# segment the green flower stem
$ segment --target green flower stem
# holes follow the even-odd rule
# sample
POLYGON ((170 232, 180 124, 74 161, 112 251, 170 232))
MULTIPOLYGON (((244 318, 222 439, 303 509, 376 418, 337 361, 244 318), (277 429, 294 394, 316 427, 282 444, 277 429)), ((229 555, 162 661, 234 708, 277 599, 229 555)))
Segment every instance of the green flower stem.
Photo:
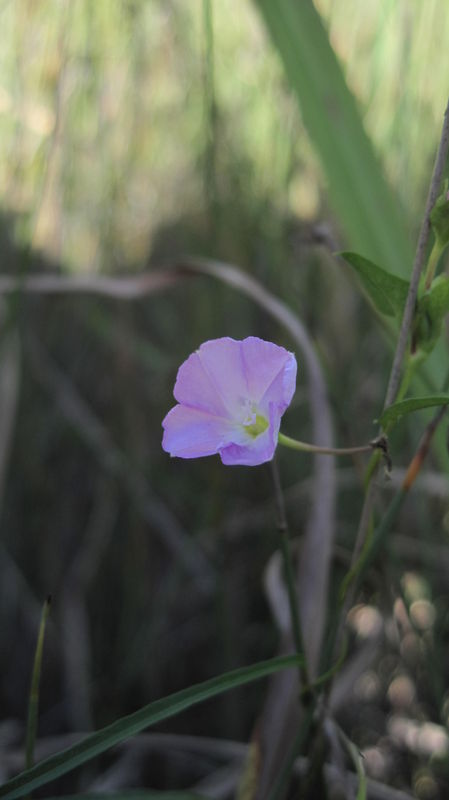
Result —
POLYGON ((306 711, 303 718, 297 733, 290 748, 287 752, 286 759, 279 772, 273 785, 267 800, 279 800, 286 795, 296 759, 300 754, 305 742, 310 736, 310 732, 313 724, 314 708, 310 707, 306 711))
MULTIPOLYGON (((407 361, 404 373, 396 397, 396 401, 403 399, 407 391, 413 376, 419 364, 423 359, 409 355, 407 361)), ((382 454, 380 448, 373 452, 365 472, 364 483, 366 493, 380 461, 382 454)), ((393 424, 391 423, 383 426, 383 433, 386 438, 391 431, 393 424)))
POLYGON ((343 579, 339 594, 339 601, 341 606, 343 606, 349 587, 355 581, 359 584, 361 579, 383 543, 396 519, 399 511, 408 492, 401 487, 395 495, 389 506, 378 527, 372 531, 365 541, 361 554, 356 562, 343 579))
MULTIPOLYGON (((298 655, 304 655, 305 651, 298 609, 298 602, 290 543, 288 531, 284 528, 281 532, 281 549, 283 558, 290 610, 292 621, 292 626, 295 648, 298 655)), ((302 675, 302 682, 304 686, 309 686, 309 679, 306 665, 305 664, 300 667, 302 675)))
POLYGON ((437 265, 441 255, 445 248, 445 244, 440 241, 439 239, 435 239, 428 261, 425 274, 425 290, 427 291, 430 287, 432 283, 434 278, 437 265))
MULTIPOLYGON (((355 581, 360 582, 368 567, 387 538, 402 506, 420 471, 429 450, 434 433, 447 411, 447 406, 440 408, 427 426, 422 437, 415 454, 410 463, 400 488, 395 495, 376 529, 366 538, 363 548, 358 559, 343 579, 340 591, 340 604, 343 605, 346 596, 350 585, 355 581)), ((447 380, 444 385, 447 386, 447 380)))
POLYGON ((51 599, 49 595, 44 604, 42 611, 35 654, 33 668, 30 691, 26 735, 26 742, 25 763, 26 769, 30 769, 33 765, 34 761, 34 747, 36 735, 39 699, 39 689, 43 649, 46 624, 50 609, 51 599))
POLYGON ((406 360, 403 376, 395 399, 395 403, 398 402, 404 398, 417 369, 424 360, 426 356, 420 350, 416 353, 408 356, 406 360))
MULTIPOLYGON (((423 361, 423 355, 420 353, 415 355, 408 355, 405 368, 397 394, 395 402, 402 400, 406 394, 412 379, 418 367, 423 361)), ((373 447, 374 451, 369 461, 365 472, 364 483, 366 493, 380 461, 382 454, 380 447, 375 447, 376 440, 374 440, 373 447)), ((390 423, 383 426, 383 435, 387 438, 395 424, 390 422, 390 423)))
POLYGON ((288 527, 278 466, 275 458, 271 464, 277 515, 277 523, 284 566, 291 620, 293 640, 297 654, 302 656, 303 660, 299 664, 299 673, 301 684, 304 689, 310 686, 309 674, 306 661, 305 649, 299 613, 299 607, 293 562, 291 551, 288 527))
POLYGON ((288 448, 307 453, 328 455, 345 456, 349 456, 357 454, 370 452, 380 446, 374 441, 367 445, 355 447, 343 448, 331 448, 323 447, 299 441, 280 433, 278 435, 278 443, 288 448))

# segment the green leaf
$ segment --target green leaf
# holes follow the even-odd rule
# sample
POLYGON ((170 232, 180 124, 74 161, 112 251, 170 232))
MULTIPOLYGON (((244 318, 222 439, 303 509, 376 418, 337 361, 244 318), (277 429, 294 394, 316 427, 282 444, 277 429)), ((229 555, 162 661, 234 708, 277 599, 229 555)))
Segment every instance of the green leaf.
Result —
POLYGON ((298 666, 302 660, 299 656, 287 656, 272 659, 226 673, 158 700, 90 735, 74 745, 48 758, 31 769, 25 771, 9 781, 0 788, 0 797, 9 800, 22 797, 35 789, 68 772, 130 737, 159 722, 169 718, 197 704, 235 688, 270 675, 281 670, 298 666))
POLYGON ((329 198, 352 249, 368 253, 389 271, 406 277, 410 272, 413 256, 410 240, 398 199, 384 178, 381 166, 363 126, 360 112, 354 97, 347 87, 342 68, 330 44, 323 22, 312 1, 284 0, 255 0, 282 61, 291 89, 297 96, 304 124, 321 161, 328 184, 329 198))
POLYGON ((400 278, 387 272, 369 260, 353 252, 341 252, 340 256, 355 269, 364 288, 378 311, 388 316, 395 316, 401 319, 410 283, 400 278))
POLYGON ((449 405, 449 394, 441 394, 422 397, 415 397, 403 400, 393 404, 385 410, 379 420, 380 423, 384 428, 386 424, 394 423, 402 416, 411 413, 415 411, 437 406, 449 405))

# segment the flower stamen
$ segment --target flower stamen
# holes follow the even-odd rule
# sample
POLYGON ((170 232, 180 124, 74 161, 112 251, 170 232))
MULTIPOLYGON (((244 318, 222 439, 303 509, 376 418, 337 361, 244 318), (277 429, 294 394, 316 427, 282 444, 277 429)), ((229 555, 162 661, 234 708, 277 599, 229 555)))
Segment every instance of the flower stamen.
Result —
POLYGON ((269 423, 267 419, 261 415, 256 414, 255 421, 253 421, 249 424, 244 424, 245 431, 251 436, 255 438, 268 429, 269 423))

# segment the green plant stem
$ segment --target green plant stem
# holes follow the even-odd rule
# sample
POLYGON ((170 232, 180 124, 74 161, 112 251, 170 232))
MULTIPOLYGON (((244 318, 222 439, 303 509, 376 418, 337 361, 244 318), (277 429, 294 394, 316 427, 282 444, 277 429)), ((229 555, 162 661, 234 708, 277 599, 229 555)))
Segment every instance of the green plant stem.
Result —
MULTIPOLYGON (((422 355, 409 355, 407 359, 406 366, 396 395, 395 402, 402 400, 406 394, 411 381, 417 369, 423 360, 422 355)), ((365 491, 367 491, 379 463, 381 455, 380 448, 374 451, 369 461, 365 472, 364 483, 365 491)), ((388 437, 394 425, 390 423, 383 426, 383 434, 388 437)))
MULTIPOLYGON (((396 401, 402 400, 406 393, 415 372, 421 360, 408 356, 406 366, 396 397, 396 401)), ((377 469, 381 456, 380 450, 376 450, 372 455, 369 461, 365 472, 364 483, 365 492, 367 492, 373 477, 377 469)), ((385 436, 389 435, 393 427, 391 423, 383 426, 383 432, 385 436)))
POLYGON ((363 446, 344 448, 331 448, 323 447, 307 443, 294 439, 279 432, 278 437, 278 443, 288 448, 303 452, 315 454, 349 456, 363 453, 370 452, 377 447, 375 442, 363 446))
POLYGON ((366 538, 359 557, 344 578, 340 591, 340 602, 343 607, 349 587, 353 584, 353 592, 356 585, 360 580, 387 537, 408 494, 415 481, 429 450, 432 438, 436 430, 447 410, 445 406, 440 408, 426 428, 415 454, 410 463, 401 486, 393 498, 377 528, 366 538))
POLYGON ((427 264, 425 274, 425 282, 424 284, 426 292, 430 288, 434 278, 437 265, 440 258, 446 246, 437 239, 435 239, 427 264))
POLYGON ((25 760, 25 768, 29 769, 33 766, 34 760, 34 748, 36 736, 39 700, 39 691, 41 670, 45 630, 51 604, 51 597, 49 596, 44 603, 42 611, 34 659, 29 699, 26 735, 25 760))
POLYGON ((369 565, 372 561, 382 543, 385 539, 391 528, 405 499, 407 492, 402 488, 396 493, 378 527, 366 539, 362 550, 360 556, 354 565, 345 576, 341 586, 339 599, 341 604, 343 604, 349 587, 356 579, 360 580, 369 565))
POLYGON ((367 780, 362 757, 358 749, 339 726, 337 726, 338 733, 351 758, 356 771, 359 782, 356 800, 366 800, 367 794, 367 780))
POLYGON ((445 111, 440 141, 430 185, 424 216, 421 227, 410 282, 409 291, 407 297, 393 361, 384 404, 384 409, 392 404, 396 398, 397 390, 399 386, 403 359, 405 355, 414 317, 420 279, 425 260, 428 240, 431 226, 430 215, 436 201, 449 147, 449 99, 445 111))
POLYGON ((305 741, 310 734, 310 730, 313 722, 314 709, 311 706, 306 712, 290 749, 287 754, 285 761, 268 796, 268 800, 279 800, 285 796, 294 767, 296 759, 300 754, 305 741))
POLYGON ((304 644, 302 638, 301 628, 299 618, 297 599, 291 552, 288 531, 284 530, 281 533, 281 549, 283 558, 291 616, 292 618, 292 629, 296 652, 299 654, 304 653, 304 644))
POLYGON ((299 613, 299 608, 293 563, 290 544, 288 528, 278 466, 275 458, 271 463, 277 514, 277 524, 280 537, 281 550, 283 559, 290 611, 293 639, 296 652, 304 658, 298 665, 301 684, 303 688, 309 687, 310 683, 306 660, 305 649, 299 613))
POLYGON ((404 399, 409 387, 418 367, 425 359, 424 354, 420 352, 413 355, 409 354, 406 360, 405 368, 395 400, 395 404, 401 400, 404 399))

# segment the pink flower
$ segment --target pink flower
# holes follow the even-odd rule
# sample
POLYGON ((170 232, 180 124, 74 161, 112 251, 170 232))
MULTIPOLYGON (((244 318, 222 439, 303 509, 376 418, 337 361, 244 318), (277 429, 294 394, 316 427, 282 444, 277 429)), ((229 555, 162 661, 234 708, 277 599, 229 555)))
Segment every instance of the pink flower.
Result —
POLYGON ((193 458, 218 454, 225 465, 256 465, 272 460, 276 448, 281 418, 290 403, 295 390, 297 366, 295 356, 282 347, 255 337, 249 337, 241 341, 225 337, 203 343, 179 368, 174 389, 174 396, 178 403, 166 416, 162 423, 164 430, 162 446, 170 455, 185 458, 193 458))

